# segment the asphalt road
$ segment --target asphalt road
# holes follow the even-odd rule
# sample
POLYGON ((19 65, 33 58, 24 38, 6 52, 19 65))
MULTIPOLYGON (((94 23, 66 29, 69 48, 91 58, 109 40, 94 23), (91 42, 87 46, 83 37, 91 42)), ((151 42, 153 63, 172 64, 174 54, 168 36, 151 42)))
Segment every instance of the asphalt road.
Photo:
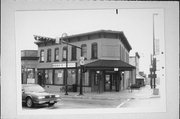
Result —
POLYGON ((49 106, 45 104, 46 105, 40 105, 32 108, 28 108, 25 106, 23 106, 23 109, 28 110, 32 110, 37 109, 35 110, 42 109, 73 109, 77 108, 78 109, 93 108, 116 108, 128 99, 111 100, 93 99, 79 99, 65 98, 67 99, 62 99, 61 101, 57 103, 53 106, 49 107, 49 106))

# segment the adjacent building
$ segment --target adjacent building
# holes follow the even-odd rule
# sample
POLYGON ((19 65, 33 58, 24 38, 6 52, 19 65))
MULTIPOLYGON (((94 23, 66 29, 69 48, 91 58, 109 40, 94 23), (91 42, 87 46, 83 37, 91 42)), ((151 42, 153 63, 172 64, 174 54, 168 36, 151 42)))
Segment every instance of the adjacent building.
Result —
POLYGON ((38 83, 37 80, 37 71, 38 59, 39 59, 38 55, 38 51, 36 50, 22 50, 21 53, 21 80, 22 84, 33 83, 38 83))
POLYGON ((139 68, 139 61, 140 57, 137 51, 135 54, 135 56, 130 56, 129 59, 129 63, 134 66, 137 67, 131 72, 133 73, 132 78, 132 79, 133 82, 131 83, 136 84, 140 86, 144 86, 145 84, 145 78, 138 73, 140 73, 139 68))
POLYGON ((38 47, 38 54, 39 60, 37 66, 38 76, 38 80, 43 79, 43 83, 47 89, 59 91, 67 83, 68 87, 68 91, 72 91, 74 86, 76 86, 78 92, 80 84, 80 68, 79 59, 82 55, 85 59, 84 63, 85 62, 84 66, 85 68, 85 72, 82 76, 83 82, 83 92, 96 92, 115 91, 119 91, 127 88, 131 84, 132 80, 132 71, 136 68, 129 64, 129 53, 132 48, 131 47, 123 32, 119 31, 103 30, 91 32, 67 36, 63 37, 63 40, 69 43, 69 45, 60 42, 62 38, 52 38, 40 36, 34 36, 36 41, 35 43, 38 47), (67 68, 67 76, 68 74, 67 81, 65 77, 66 73, 67 68))

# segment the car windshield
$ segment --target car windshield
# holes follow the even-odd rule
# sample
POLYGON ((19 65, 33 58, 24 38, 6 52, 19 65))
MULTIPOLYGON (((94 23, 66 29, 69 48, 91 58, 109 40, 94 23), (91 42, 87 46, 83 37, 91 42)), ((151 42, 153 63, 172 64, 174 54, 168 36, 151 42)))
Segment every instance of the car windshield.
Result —
POLYGON ((32 85, 34 86, 25 86, 24 89, 25 92, 44 92, 45 91, 43 87, 42 89, 42 87, 37 85, 32 85))

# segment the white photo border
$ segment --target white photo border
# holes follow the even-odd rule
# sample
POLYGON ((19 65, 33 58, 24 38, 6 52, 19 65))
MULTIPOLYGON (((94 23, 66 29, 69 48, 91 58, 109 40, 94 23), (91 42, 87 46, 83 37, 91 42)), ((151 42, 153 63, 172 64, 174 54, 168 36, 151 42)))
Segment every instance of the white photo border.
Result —
MULTIPOLYGON (((42 11, 47 10, 52 10, 85 9, 117 9, 115 8, 122 9, 165 9, 165 26, 166 26, 168 20, 175 20, 170 18, 168 19, 166 15, 168 15, 174 10, 178 9, 176 4, 172 4, 176 8, 169 8, 169 4, 165 3, 160 5, 155 4, 157 3, 135 2, 131 3, 131 2, 76 2, 61 2, 54 0, 55 1, 47 0, 41 0, 37 1, 31 0, 24 1, 18 0, 20 1, 16 1, 10 0, 12 1, 4 2, 3 15, 4 16, 3 21, 5 25, 1 27, 3 28, 2 37, 2 67, 5 67, 4 62, 5 64, 6 58, 8 63, 6 68, 2 70, 2 79, 7 78, 7 80, 2 80, 2 92, 1 94, 4 94, 2 100, 2 106, 3 110, 2 116, 5 118, 27 118, 37 116, 41 118, 55 118, 59 115, 66 118, 79 118, 90 117, 88 118, 101 117, 106 118, 111 117, 118 118, 116 117, 129 118, 149 117, 156 118, 162 118, 162 117, 166 118, 171 116, 172 111, 168 112, 167 113, 166 108, 162 111, 154 110, 150 113, 146 113, 150 111, 140 111, 139 113, 135 113, 130 109, 125 109, 124 114, 120 113, 118 109, 110 109, 113 111, 109 113, 109 109, 100 109, 97 111, 103 111, 100 113, 95 110, 83 109, 79 109, 73 113, 69 116, 69 111, 65 110, 62 110, 61 114, 43 110, 43 114, 35 111, 22 112, 22 106, 17 103, 21 103, 21 96, 19 96, 21 91, 21 86, 18 86, 22 83, 17 79, 21 78, 19 74, 21 74, 20 67, 21 66, 20 53, 17 49, 18 43, 15 38, 15 18, 14 16, 16 11, 29 11, 33 10, 37 11, 42 10, 42 11), (4 99, 10 95, 14 97, 6 100, 11 104, 15 106, 9 108, 4 99), (12 70, 12 75, 8 77, 8 68, 12 67, 11 72, 12 70), (6 86, 11 87, 6 93, 4 92, 7 87, 3 86, 4 83, 6 86), (4 8, 8 6, 12 6, 9 8, 4 8), (84 111, 90 112, 85 114, 84 111), (6 53, 12 56, 5 55, 6 53), (11 59, 13 56, 15 60, 11 59), (152 115, 151 113, 155 114, 156 116, 152 115), (6 47, 9 47, 8 51, 6 47), (13 77, 17 77, 14 80, 13 77), (5 33, 8 31, 9 34, 5 33), (8 25, 6 24, 11 23, 8 25)), ((172 69, 168 62, 169 62, 168 57, 170 52, 168 48, 173 48, 167 44, 170 42, 165 38, 174 37, 175 41, 173 43, 176 47, 174 47, 175 51, 179 51, 176 44, 177 44, 178 37, 179 29, 175 28, 174 32, 167 36, 166 32, 167 28, 165 27, 165 31, 164 36, 165 42, 164 58, 167 59, 163 63, 165 67, 162 73, 165 79, 163 83, 168 86, 162 88, 164 93, 165 97, 173 96, 177 105, 178 102, 176 93, 178 93, 177 89, 179 85, 176 80, 169 83, 170 81, 166 79, 172 76, 174 79, 178 78, 179 72, 172 69), (169 70, 174 71, 174 77, 168 72, 169 70), (173 91, 177 92, 173 95, 169 93, 173 91), (169 89, 170 86, 173 89, 169 89)), ((173 66, 178 69, 177 65, 178 61, 173 59, 173 66)), ((167 97, 167 108, 172 108, 168 103, 169 101, 167 97)), ((175 108, 174 110, 177 114, 177 107, 172 104, 175 108)), ((173 56, 177 58, 176 54, 179 53, 174 53, 173 56)), ((176 19, 174 23, 177 23, 176 19)))

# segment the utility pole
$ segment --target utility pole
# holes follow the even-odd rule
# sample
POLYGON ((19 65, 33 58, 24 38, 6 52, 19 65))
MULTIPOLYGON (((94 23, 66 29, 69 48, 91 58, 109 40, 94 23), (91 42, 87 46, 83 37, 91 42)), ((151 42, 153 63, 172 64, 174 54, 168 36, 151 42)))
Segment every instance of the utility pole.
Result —
MULTIPOLYGON (((68 95, 68 90, 67 92, 68 88, 67 84, 68 76, 68 44, 65 45, 67 45, 66 50, 66 62, 65 75, 65 95, 68 95)), ((62 42, 64 37, 67 37, 67 35, 68 34, 64 33, 62 35, 61 41, 62 39, 61 43, 62 42)), ((66 42, 67 42, 67 41, 66 40, 66 42)))
POLYGON ((82 57, 82 53, 81 51, 80 64, 80 72, 81 70, 80 75, 80 91, 79 95, 83 95, 82 88, 82 77, 84 65, 84 57, 82 57))
POLYGON ((155 31, 154 20, 154 16, 159 14, 155 13, 153 13, 153 55, 151 55, 151 62, 150 73, 149 77, 150 77, 151 88, 154 88, 155 90, 156 86, 156 76, 157 78, 156 71, 156 60, 155 45, 155 31), (153 80, 153 84, 152 82, 153 80))
POLYGON ((156 73, 156 59, 155 54, 156 56, 155 49, 155 28, 154 24, 155 26, 154 21, 154 16, 159 14, 155 13, 153 15, 153 72, 154 86, 154 90, 156 87, 156 76, 157 78, 156 73))

